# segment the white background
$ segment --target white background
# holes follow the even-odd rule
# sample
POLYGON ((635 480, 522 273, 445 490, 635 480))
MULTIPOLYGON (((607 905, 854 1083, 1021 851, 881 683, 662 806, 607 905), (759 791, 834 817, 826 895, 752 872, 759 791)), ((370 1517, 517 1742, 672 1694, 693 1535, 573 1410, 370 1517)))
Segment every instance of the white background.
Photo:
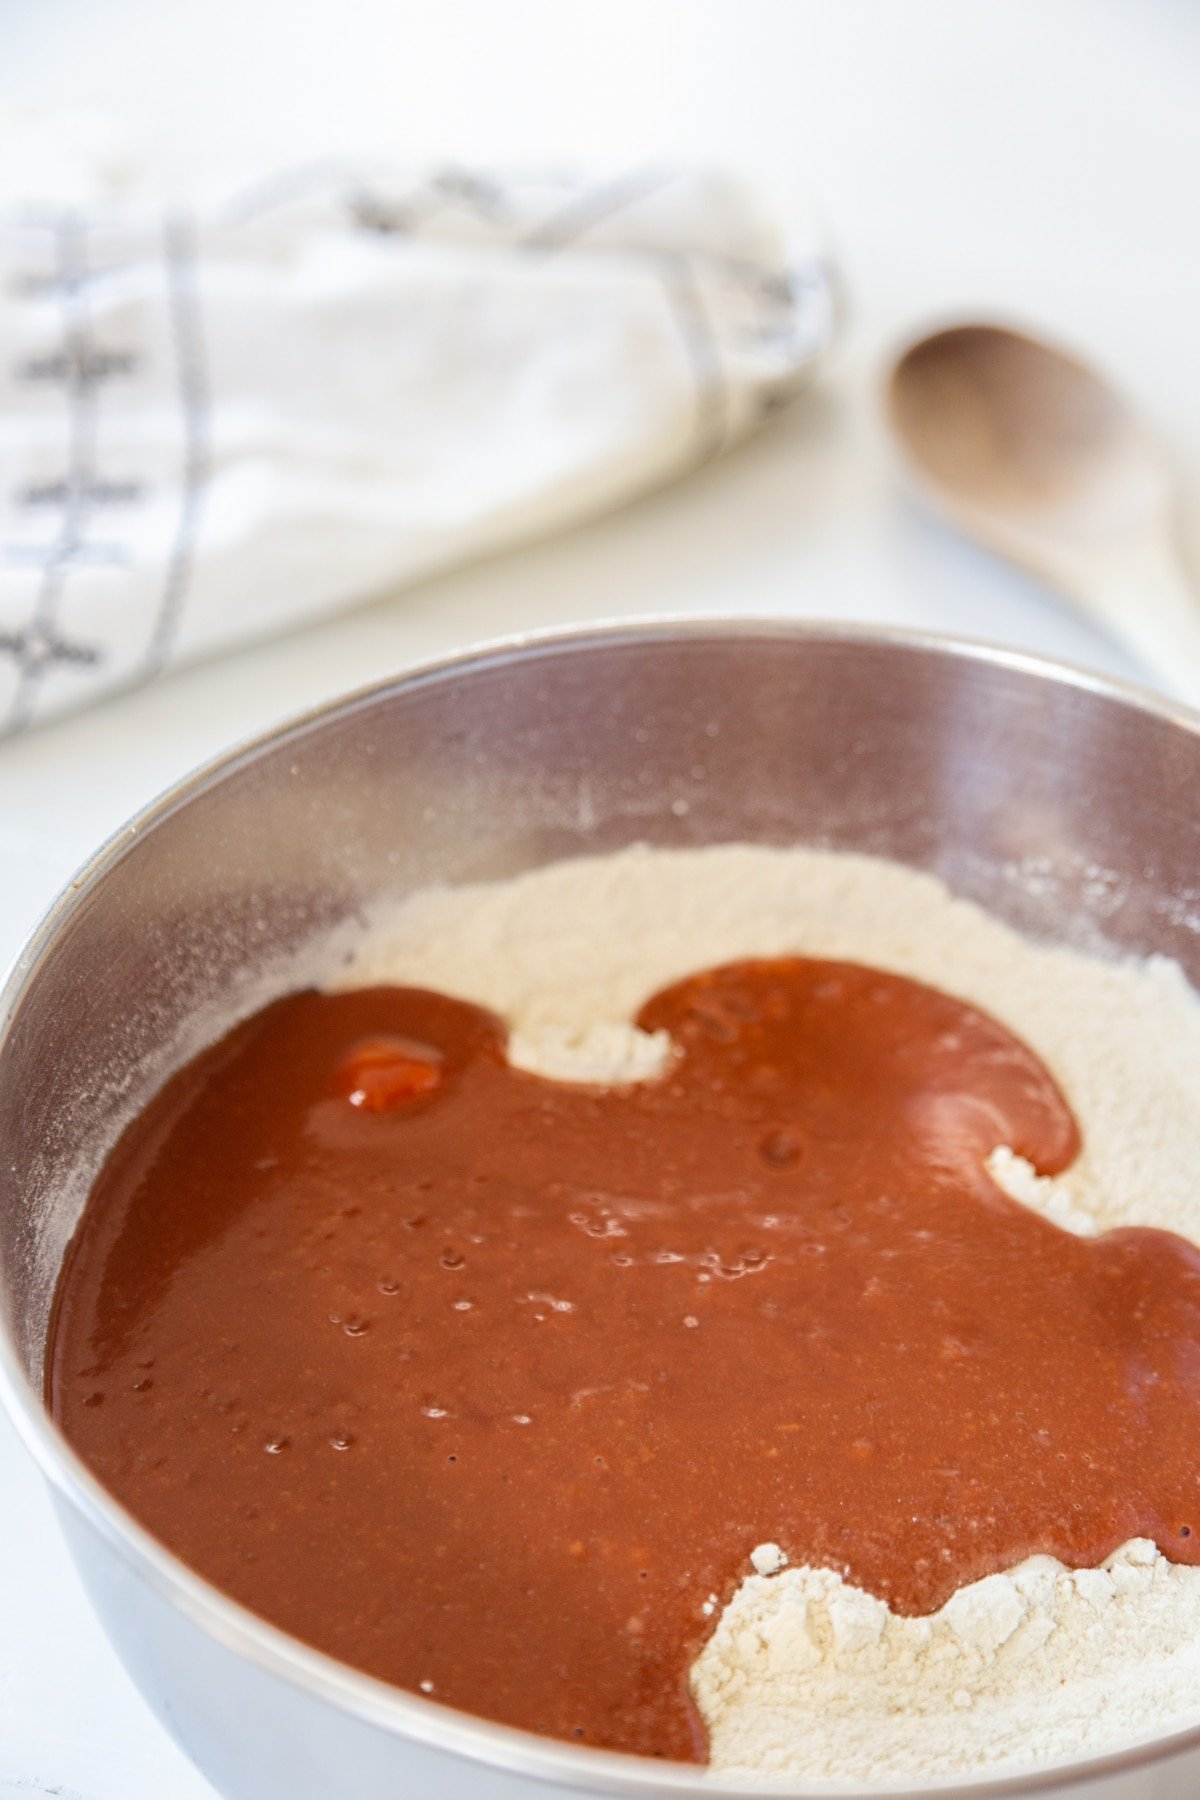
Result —
MULTIPOLYGON (((179 170, 263 165, 340 150, 387 148, 421 159, 547 160, 607 168, 662 154, 736 163, 772 181, 815 190, 828 216, 848 287, 849 329, 818 390, 724 462, 595 526, 428 584, 340 621, 186 675, 0 748, 0 958, 7 960, 54 891, 103 836, 171 779, 236 738, 331 693, 471 639, 541 624, 648 610, 752 611, 907 622, 1027 645, 1125 673, 1130 665, 1057 602, 912 511, 900 495, 874 404, 879 371, 890 345, 933 319, 971 314, 1024 319, 1075 342, 1116 375, 1175 445, 1182 483, 1181 532, 1194 568, 1200 563, 1200 5, 1194 0, 645 0, 206 0, 0 0, 0 98, 103 111, 156 139, 179 170)), ((147 1715, 86 1609, 36 1475, 0 1422, 0 1789, 101 1800, 200 1800, 210 1792, 147 1715)))

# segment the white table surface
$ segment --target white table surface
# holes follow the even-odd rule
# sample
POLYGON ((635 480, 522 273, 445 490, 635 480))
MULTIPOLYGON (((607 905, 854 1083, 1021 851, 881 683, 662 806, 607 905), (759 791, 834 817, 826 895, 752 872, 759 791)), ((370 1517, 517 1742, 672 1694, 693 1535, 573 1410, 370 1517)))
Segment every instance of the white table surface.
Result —
MULTIPOLYGON (((1054 601, 910 510, 898 493, 874 404, 875 375, 890 343, 932 317, 979 313, 1021 316, 1074 340, 1117 373, 1177 446, 1193 567, 1200 562, 1200 10, 1188 0, 624 0, 445 0, 211 1, 197 7, 140 0, 16 0, 0 10, 0 97, 95 108, 158 136, 183 169, 210 159, 280 160, 363 146, 494 161, 546 157, 606 166, 660 153, 718 159, 812 186, 826 205, 848 282, 853 318, 821 387, 725 462, 589 528, 424 585, 347 618, 207 667, 0 748, 0 959, 6 960, 63 880, 109 829, 197 761, 293 710, 442 650, 513 629, 643 611, 762 612, 900 622, 989 637, 1129 674, 1127 660, 1054 601)), ((91 1800, 202 1800, 212 1792, 154 1722, 115 1660, 84 1601, 36 1473, 0 1420, 0 1790, 91 1800)))

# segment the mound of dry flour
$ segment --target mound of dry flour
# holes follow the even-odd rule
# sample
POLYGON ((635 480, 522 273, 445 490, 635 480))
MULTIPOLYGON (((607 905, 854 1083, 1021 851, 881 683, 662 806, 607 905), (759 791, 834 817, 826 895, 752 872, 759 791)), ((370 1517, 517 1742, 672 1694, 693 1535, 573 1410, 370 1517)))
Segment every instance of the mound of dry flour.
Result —
MULTIPOLYGON (((625 1081, 656 1073, 671 1053, 667 1040, 634 1031, 629 1019, 655 990, 697 970, 741 957, 798 953, 864 962, 933 984, 989 1011, 1029 1043, 1060 1082, 1081 1125, 1085 1149, 1068 1173, 1048 1181, 999 1145, 990 1167, 1006 1190, 1069 1229, 1091 1232, 1119 1224, 1154 1224, 1200 1239, 1200 1005, 1175 965, 1160 960, 1124 964, 1030 942, 929 877, 877 859, 824 852, 732 846, 693 851, 636 851, 554 865, 501 884, 422 892, 377 921, 352 950, 337 985, 388 981, 431 986, 493 1008, 510 1023, 512 1060, 562 1080, 625 1081)), ((1007 1770, 1129 1743, 1200 1713, 1200 1570, 1168 1564, 1147 1541, 1130 1542, 1103 1569, 1071 1573, 1044 1557, 961 1590, 932 1618, 902 1619, 828 1569, 749 1573, 774 1562, 747 1543, 747 1575, 693 1669, 693 1691, 710 1731, 713 1768, 819 1781, 874 1781, 1007 1770)), ((764 1516, 758 1535, 765 1549, 782 1522, 764 1516)))

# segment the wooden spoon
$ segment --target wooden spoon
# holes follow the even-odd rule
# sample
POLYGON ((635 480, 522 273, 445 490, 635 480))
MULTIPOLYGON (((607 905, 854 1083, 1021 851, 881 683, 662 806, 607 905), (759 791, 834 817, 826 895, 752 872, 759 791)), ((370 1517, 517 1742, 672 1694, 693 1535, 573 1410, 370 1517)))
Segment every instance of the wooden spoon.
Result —
POLYGON ((1200 700, 1200 602, 1178 559, 1173 537, 1174 483, 1163 449, 1144 423, 1097 374, 1069 355, 1013 330, 975 323, 944 330, 917 341, 898 358, 889 377, 887 400, 892 428, 922 492, 969 535, 1025 568, 1072 599, 1175 694, 1200 700))

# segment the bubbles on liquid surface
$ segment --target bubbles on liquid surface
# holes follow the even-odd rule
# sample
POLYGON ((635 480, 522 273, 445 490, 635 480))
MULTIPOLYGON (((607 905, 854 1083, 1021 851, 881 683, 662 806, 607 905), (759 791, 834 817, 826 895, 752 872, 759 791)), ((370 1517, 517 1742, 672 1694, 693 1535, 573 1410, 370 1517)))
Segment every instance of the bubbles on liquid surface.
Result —
POLYGON ((762 1159, 769 1167, 782 1169, 794 1166, 800 1159, 802 1147, 796 1136, 785 1129, 777 1129, 767 1134, 761 1142, 759 1148, 762 1159))

